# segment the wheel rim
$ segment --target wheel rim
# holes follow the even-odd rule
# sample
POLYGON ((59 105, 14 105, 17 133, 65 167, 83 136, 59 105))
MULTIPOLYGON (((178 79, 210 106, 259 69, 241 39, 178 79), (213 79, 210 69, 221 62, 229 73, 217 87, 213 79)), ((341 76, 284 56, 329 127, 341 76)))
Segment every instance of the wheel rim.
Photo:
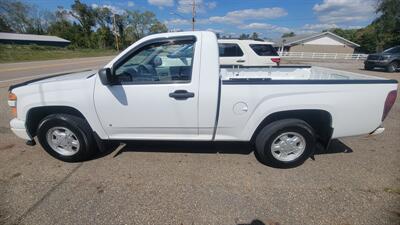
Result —
POLYGON ((285 132, 276 137, 271 146, 271 152, 274 158, 278 160, 288 162, 286 161, 291 161, 295 160, 301 156, 305 150, 306 146, 306 142, 304 137, 298 133, 294 132, 285 132))
POLYGON ((80 147, 80 145, 79 141, 77 137, 72 131, 67 128, 63 127, 54 127, 50 129, 49 129, 46 136, 47 137, 47 141, 49 145, 53 150, 61 155, 66 156, 71 156, 75 154, 79 151, 80 147))
POLYGON ((392 63, 391 66, 391 71, 396 71, 397 67, 396 63, 392 63))

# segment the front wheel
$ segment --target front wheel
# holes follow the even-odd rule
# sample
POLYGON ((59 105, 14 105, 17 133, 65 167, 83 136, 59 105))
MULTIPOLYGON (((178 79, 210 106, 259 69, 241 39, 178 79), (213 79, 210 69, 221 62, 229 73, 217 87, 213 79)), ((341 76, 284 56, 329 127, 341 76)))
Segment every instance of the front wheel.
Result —
POLYGON ((260 160, 267 165, 279 168, 291 168, 300 165, 311 156, 314 151, 315 145, 315 137, 313 129, 304 121, 296 119, 284 119, 282 120, 276 121, 264 127, 256 137, 256 152, 260 160))
POLYGON ((399 65, 395 62, 391 62, 387 67, 387 72, 396 72, 398 68, 399 65))
POLYGON ((76 116, 64 114, 53 114, 44 118, 40 123, 38 127, 37 134, 38 139, 43 148, 53 157, 66 162, 78 162, 90 159, 93 153, 94 143, 91 130, 86 120, 76 116))

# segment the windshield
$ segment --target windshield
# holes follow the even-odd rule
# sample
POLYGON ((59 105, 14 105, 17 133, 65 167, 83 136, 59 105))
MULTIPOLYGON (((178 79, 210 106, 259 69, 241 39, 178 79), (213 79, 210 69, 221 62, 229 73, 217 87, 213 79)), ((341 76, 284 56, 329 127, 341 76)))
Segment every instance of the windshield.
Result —
POLYGON ((383 52, 385 53, 400 53, 400 46, 396 46, 398 47, 393 47, 388 49, 383 52))

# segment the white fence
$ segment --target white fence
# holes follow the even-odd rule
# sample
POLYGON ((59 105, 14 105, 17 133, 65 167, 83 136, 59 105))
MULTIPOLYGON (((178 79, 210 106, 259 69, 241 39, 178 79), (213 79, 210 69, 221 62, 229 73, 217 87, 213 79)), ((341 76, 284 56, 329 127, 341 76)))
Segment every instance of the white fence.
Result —
POLYGON ((368 54, 356 54, 336 53, 323 53, 303 52, 279 52, 279 55, 283 58, 287 58, 316 59, 331 59, 336 60, 334 59, 354 60, 365 60, 368 56, 368 54))

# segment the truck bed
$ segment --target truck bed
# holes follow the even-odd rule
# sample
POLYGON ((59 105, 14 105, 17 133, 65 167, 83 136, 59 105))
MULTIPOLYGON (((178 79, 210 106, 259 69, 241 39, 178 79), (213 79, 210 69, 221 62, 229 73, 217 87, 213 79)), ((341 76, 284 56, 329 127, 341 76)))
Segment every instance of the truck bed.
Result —
POLYGON ((359 135, 372 132, 381 125, 384 103, 389 92, 397 89, 397 81, 354 73, 318 67, 304 66, 283 66, 279 67, 220 67, 221 81, 221 95, 220 116, 216 140, 233 140, 240 139, 247 140, 252 137, 245 136, 253 132, 252 128, 261 122, 261 119, 253 121, 253 118, 264 118, 277 112, 307 109, 328 111, 331 116, 333 133, 331 138, 359 135))
POLYGON ((380 81, 385 81, 387 80, 379 77, 369 76, 361 74, 337 70, 320 67, 312 66, 283 66, 277 67, 221 67, 221 74, 222 80, 260 80, 258 81, 267 80, 315 80, 319 81, 324 80, 332 80, 336 81, 341 80, 365 81, 369 80, 380 81))

